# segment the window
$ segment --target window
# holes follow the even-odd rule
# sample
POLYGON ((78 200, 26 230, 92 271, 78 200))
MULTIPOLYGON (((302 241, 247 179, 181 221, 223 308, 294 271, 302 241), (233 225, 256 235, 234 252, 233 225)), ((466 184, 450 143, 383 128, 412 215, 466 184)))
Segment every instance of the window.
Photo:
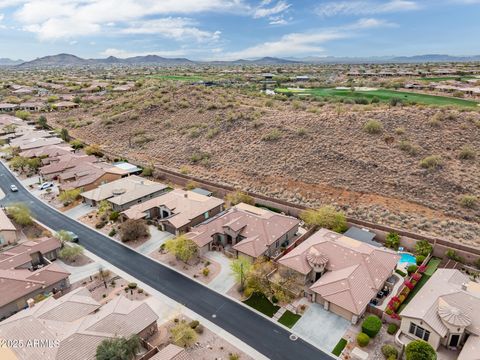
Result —
POLYGON ((419 338, 425 340, 423 341, 428 341, 430 334, 430 332, 419 326, 414 323, 410 323, 409 333, 419 338))
POLYGON ((209 218, 209 212, 208 211, 204 213, 204 218, 207 219, 209 218))

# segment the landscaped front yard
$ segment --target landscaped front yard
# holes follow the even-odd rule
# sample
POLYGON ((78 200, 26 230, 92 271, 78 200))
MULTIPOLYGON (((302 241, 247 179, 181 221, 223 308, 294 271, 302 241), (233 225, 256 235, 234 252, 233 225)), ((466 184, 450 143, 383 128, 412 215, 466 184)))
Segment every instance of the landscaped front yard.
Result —
POLYGON ((257 292, 254 292, 248 299, 242 302, 244 303, 269 317, 273 317, 274 314, 278 311, 280 307, 272 304, 265 295, 257 292))
POLYGON ((286 310, 284 314, 279 318, 278 322, 288 327, 288 328, 292 328, 295 324, 301 317, 301 315, 295 314, 292 312, 288 310, 286 310))

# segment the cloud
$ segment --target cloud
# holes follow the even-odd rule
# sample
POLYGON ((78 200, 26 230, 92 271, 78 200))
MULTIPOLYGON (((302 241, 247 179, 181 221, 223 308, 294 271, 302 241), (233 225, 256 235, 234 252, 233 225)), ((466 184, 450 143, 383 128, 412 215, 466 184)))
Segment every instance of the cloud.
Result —
MULTIPOLYGON (((191 14, 205 12, 237 12, 246 13, 249 9, 242 0, 105 0, 32 0, 24 2, 14 15, 15 19, 21 23, 25 31, 36 33, 41 40, 51 40, 96 34, 101 32, 104 27, 112 23, 130 30, 126 33, 134 33, 132 27, 138 27, 144 31, 137 32, 146 34, 155 32, 156 24, 150 19, 171 14, 191 14), (149 25, 142 26, 142 21, 149 25)), ((217 37, 219 33, 210 33, 190 26, 177 29, 170 33, 174 38, 176 34, 183 34, 192 39, 203 39, 207 37, 217 37)), ((163 33, 169 33, 162 26, 163 33)), ((163 25, 160 21, 159 26, 163 25)))
POLYGON ((316 7, 315 12, 322 17, 330 17, 340 15, 368 15, 415 10, 420 9, 420 5, 416 1, 402 0, 376 1, 372 1, 338 1, 325 3, 316 7))
POLYGON ((185 18, 170 18, 155 19, 153 20, 132 22, 125 28, 120 31, 121 33, 130 34, 149 34, 156 35, 180 41, 183 40, 193 39, 200 42, 205 41, 214 41, 219 39, 221 33, 218 31, 212 32, 201 30, 194 26, 195 22, 191 19, 185 18))
POLYGON ((264 6, 270 5, 271 1, 263 1, 260 5, 259 7, 258 7, 253 10, 253 17, 257 19, 258 18, 260 18, 269 17, 283 12, 290 8, 291 5, 286 2, 282 0, 277 2, 274 6, 270 7, 266 7, 264 6))
POLYGON ((382 27, 394 26, 396 25, 383 20, 371 18, 365 18, 339 28, 323 29, 308 32, 287 34, 275 41, 264 42, 242 50, 224 54, 224 58, 232 60, 241 59, 258 58, 268 56, 277 57, 281 57, 307 54, 311 56, 324 52, 323 44, 335 40, 350 38, 356 36, 360 30, 382 27))

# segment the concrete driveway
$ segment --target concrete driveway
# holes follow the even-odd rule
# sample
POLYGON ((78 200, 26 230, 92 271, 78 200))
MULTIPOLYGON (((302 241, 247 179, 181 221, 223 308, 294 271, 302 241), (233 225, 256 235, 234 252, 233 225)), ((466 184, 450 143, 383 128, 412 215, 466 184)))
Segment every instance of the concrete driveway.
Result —
POLYGON ((235 280, 232 274, 230 267, 231 260, 224 255, 223 253, 219 252, 210 252, 205 253, 205 257, 216 262, 220 264, 221 268, 219 273, 207 286, 214 290, 223 294, 226 294, 235 284, 235 280))
POLYGON ((69 276, 70 283, 74 283, 78 281, 82 280, 97 273, 103 266, 101 264, 94 262, 81 266, 71 266, 66 264, 59 259, 55 260, 65 269, 71 273, 70 278, 69 276))
POLYGON ((86 215, 96 209, 84 203, 82 203, 64 212, 64 214, 73 219, 78 219, 86 215))
POLYGON ((351 322, 335 314, 324 309, 322 305, 315 303, 308 303, 308 308, 304 314, 294 326, 292 330, 301 337, 308 340, 316 346, 328 353, 330 353, 349 327, 351 322))
POLYGON ((161 244, 162 244, 167 240, 174 237, 174 235, 168 232, 159 230, 156 226, 150 225, 149 229, 151 237, 148 241, 138 247, 136 250, 141 253, 147 255, 160 248, 161 244))

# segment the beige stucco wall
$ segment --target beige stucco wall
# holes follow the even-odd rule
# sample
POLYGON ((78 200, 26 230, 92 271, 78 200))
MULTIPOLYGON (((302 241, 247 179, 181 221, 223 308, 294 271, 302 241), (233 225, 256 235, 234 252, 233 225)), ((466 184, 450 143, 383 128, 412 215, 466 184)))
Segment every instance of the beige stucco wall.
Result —
POLYGON ((9 244, 13 243, 17 241, 17 235, 16 231, 12 230, 1 230, 0 233, 0 238, 2 238, 4 242, 4 244, 9 244))
POLYGON ((439 346, 442 340, 441 336, 437 333, 428 325, 423 321, 417 319, 406 317, 402 317, 400 328, 403 333, 408 336, 414 339, 418 339, 417 337, 409 332, 410 324, 412 322, 430 332, 428 343, 436 350, 439 346))

